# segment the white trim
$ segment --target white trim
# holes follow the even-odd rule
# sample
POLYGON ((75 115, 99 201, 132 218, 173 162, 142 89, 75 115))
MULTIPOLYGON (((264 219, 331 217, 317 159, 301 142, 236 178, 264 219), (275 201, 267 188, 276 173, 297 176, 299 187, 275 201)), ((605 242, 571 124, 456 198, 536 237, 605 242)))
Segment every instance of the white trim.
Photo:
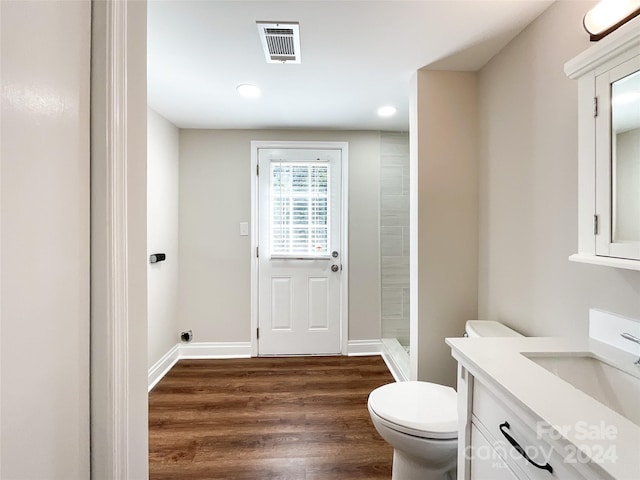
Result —
POLYGON ((257 174, 258 162, 258 148, 261 146, 262 142, 251 141, 251 164, 250 168, 251 182, 251 210, 250 223, 251 227, 250 232, 250 250, 249 254, 251 259, 250 302, 251 342, 251 356, 258 356, 258 340, 257 336, 258 322, 258 266, 259 264, 257 255, 259 228, 259 207, 258 186, 259 178, 257 174))
POLYGON ((127 15, 125 2, 108 2, 108 14, 112 19, 108 29, 109 40, 108 51, 110 69, 107 88, 112 96, 107 112, 107 158, 108 166, 107 181, 111 191, 107 192, 109 200, 107 219, 109 223, 110 238, 108 255, 112 260, 108 274, 112 294, 108 307, 112 350, 108 353, 111 355, 113 388, 112 404, 114 423, 114 471, 119 473, 118 478, 127 478, 129 471, 129 447, 128 442, 129 410, 128 405, 129 367, 128 262, 128 227, 127 168, 128 156, 127 121, 128 117, 121 108, 127 106, 127 15))
POLYGON ((252 347, 251 342, 196 342, 198 343, 181 344, 179 343, 175 345, 159 360, 148 370, 148 391, 151 391, 156 384, 168 373, 179 360, 186 359, 221 359, 244 358, 251 358, 251 351, 252 347))
POLYGON ((341 352, 343 355, 348 353, 348 329, 349 279, 349 241, 348 237, 349 227, 349 159, 349 151, 348 142, 330 142, 341 147, 342 153, 342 177, 341 175, 342 189, 341 195, 342 207, 341 215, 342 221, 341 234, 342 238, 341 243, 342 270, 341 275, 341 304, 342 310, 341 314, 342 328, 342 347, 341 352))
POLYGON ((349 340, 347 346, 347 356, 357 356, 380 355, 384 352, 384 348, 381 340, 377 339, 373 339, 369 340, 349 340))
POLYGON ((410 79, 409 120, 410 127, 409 138, 410 148, 409 171, 409 218, 410 222, 409 231, 410 240, 409 257, 410 318, 409 337, 409 343, 412 347, 410 354, 410 362, 409 377, 412 381, 418 379, 419 360, 417 346, 421 344, 418 334, 420 330, 419 317, 419 308, 421 301, 419 287, 420 278, 419 237, 419 190, 418 179, 420 172, 418 159, 419 149, 418 139, 420 135, 418 120, 418 78, 419 72, 415 72, 410 79))
POLYGON ((151 391, 156 384, 166 375, 177 362, 179 360, 180 356, 179 344, 176 344, 160 359, 148 370, 148 391, 151 391))
POLYGON ((250 358, 252 355, 252 342, 194 342, 196 343, 182 344, 179 347, 179 359, 212 359, 235 358, 250 358))
POLYGON ((91 438, 91 472, 99 472, 107 478, 129 479, 129 428, 130 420, 129 403, 129 373, 128 224, 127 171, 128 155, 127 120, 128 116, 127 77, 128 47, 127 43, 128 1, 102 3, 98 9, 94 4, 92 28, 92 65, 91 92, 92 126, 91 141, 92 197, 91 220, 92 225, 91 292, 92 365, 91 398, 92 433, 91 438))
MULTIPOLYGON (((151 391, 156 384, 173 368, 178 361, 185 359, 219 359, 252 358, 252 342, 200 342, 185 344, 176 344, 148 370, 148 390, 151 391)), ((367 340, 348 340, 347 356, 365 356, 380 355, 383 359, 393 377, 397 381, 404 381, 408 380, 380 339, 371 339, 367 340)))
POLYGON ((342 203, 341 216, 342 220, 341 261, 343 269, 341 275, 341 354, 347 355, 348 349, 348 268, 349 262, 348 258, 349 252, 348 245, 349 179, 348 142, 322 141, 251 141, 251 164, 250 168, 251 182, 251 239, 250 243, 251 277, 251 356, 258 356, 258 341, 257 337, 258 319, 258 259, 256 255, 256 250, 258 246, 259 220, 258 178, 256 174, 258 163, 258 148, 328 148, 341 150, 342 181, 342 203))
POLYGON ((146 136, 139 134, 146 132, 146 0, 92 2, 91 49, 91 321, 91 477, 127 480, 148 477, 147 390, 144 385, 147 369, 146 357, 147 321, 145 246, 146 225, 138 220, 146 218, 146 195, 139 194, 146 184, 146 136))
POLYGON ((393 377, 396 382, 402 382, 410 380, 405 374, 402 368, 398 364, 393 356, 387 353, 383 353, 382 358, 393 377))
POLYGON ((258 234, 260 227, 258 212, 260 211, 258 193, 258 185, 259 179, 257 174, 258 168, 258 150, 263 142, 251 141, 251 166, 250 170, 251 180, 251 237, 249 255, 251 259, 251 285, 250 289, 251 305, 251 356, 258 357, 258 258, 256 254, 258 247, 258 234))
POLYGON ((640 45, 640 17, 635 18, 572 59, 565 63, 564 70, 566 75, 571 79, 575 79, 585 74, 602 66, 609 61, 626 52, 631 56, 637 55, 637 49, 640 45))
POLYGON ((385 338, 381 340, 383 352, 382 356, 393 377, 397 381, 409 381, 410 360, 409 356, 396 338, 385 338), (400 357, 402 357, 403 362, 402 362, 400 357))
POLYGON ((569 260, 573 262, 592 264, 596 265, 614 267, 632 270, 640 270, 640 262, 637 260, 624 259, 612 257, 599 256, 583 253, 580 253, 569 256, 569 260))

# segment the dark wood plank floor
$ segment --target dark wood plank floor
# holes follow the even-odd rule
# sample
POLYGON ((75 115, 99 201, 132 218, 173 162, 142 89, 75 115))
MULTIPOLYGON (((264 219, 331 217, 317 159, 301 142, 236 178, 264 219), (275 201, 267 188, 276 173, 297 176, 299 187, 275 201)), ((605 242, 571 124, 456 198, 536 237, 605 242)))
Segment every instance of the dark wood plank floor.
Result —
POLYGON ((378 435, 371 423, 366 403, 369 391, 393 380, 382 359, 375 357, 317 357, 261 358, 230 360, 182 360, 159 383, 149 395, 150 479, 307 480, 390 479, 393 450, 378 435))

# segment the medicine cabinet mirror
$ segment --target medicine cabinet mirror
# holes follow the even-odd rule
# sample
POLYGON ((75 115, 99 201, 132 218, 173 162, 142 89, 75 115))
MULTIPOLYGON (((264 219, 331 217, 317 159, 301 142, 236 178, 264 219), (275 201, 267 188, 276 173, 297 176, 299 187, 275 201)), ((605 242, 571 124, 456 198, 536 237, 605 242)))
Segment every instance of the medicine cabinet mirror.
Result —
POLYGON ((611 266, 636 270, 640 270, 640 17, 633 21, 596 44, 566 64, 565 71, 569 77, 578 80, 579 142, 579 212, 578 253, 571 256, 570 260, 611 266))
POLYGON ((596 97, 603 108, 596 117, 596 216, 598 224, 596 234, 596 254, 609 257, 640 260, 640 55, 596 77, 596 97))

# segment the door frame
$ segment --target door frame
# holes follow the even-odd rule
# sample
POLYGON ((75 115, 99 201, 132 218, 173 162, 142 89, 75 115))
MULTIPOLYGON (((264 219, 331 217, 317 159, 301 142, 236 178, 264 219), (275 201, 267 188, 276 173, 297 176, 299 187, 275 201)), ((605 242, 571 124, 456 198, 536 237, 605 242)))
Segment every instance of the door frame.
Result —
POLYGON ((258 245, 259 227, 259 197, 258 193, 259 179, 257 174, 258 160, 258 150, 267 148, 326 149, 335 149, 341 151, 341 242, 340 246, 342 270, 340 292, 340 335, 341 355, 347 355, 348 333, 348 253, 348 213, 349 209, 348 142, 322 141, 251 141, 251 163, 250 167, 251 183, 251 239, 250 244, 251 272, 251 287, 250 291, 251 301, 251 353, 253 357, 258 357, 258 340, 257 336, 258 320, 258 290, 259 280, 258 273, 259 263, 256 253, 258 245))
POLYGON ((92 1, 91 48, 91 201, 90 212, 91 234, 91 294, 90 342, 91 478, 129 480, 148 478, 147 300, 146 197, 146 42, 147 8, 146 0, 92 1))

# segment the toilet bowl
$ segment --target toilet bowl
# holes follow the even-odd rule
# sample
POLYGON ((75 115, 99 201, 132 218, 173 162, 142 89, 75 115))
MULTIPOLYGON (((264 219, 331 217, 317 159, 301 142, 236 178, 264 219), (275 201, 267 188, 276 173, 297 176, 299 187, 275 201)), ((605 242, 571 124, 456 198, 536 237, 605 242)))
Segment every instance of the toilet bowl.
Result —
MULTIPOLYGON (((411 381, 394 383, 381 386, 370 393, 368 401, 368 409, 373 423, 380 436, 394 448, 392 480, 454 480, 456 476, 458 427, 457 394, 453 388, 428 382, 411 381)), ((492 321, 476 321, 467 321, 466 334, 470 337, 513 337, 521 335, 502 324, 492 321)))
POLYGON ((412 381, 384 385, 371 392, 368 402, 368 407, 373 424, 382 438, 394 448, 393 469, 392 478, 398 480, 442 480, 455 468, 457 456, 458 417, 457 410, 457 394, 453 388, 426 382, 412 381))

